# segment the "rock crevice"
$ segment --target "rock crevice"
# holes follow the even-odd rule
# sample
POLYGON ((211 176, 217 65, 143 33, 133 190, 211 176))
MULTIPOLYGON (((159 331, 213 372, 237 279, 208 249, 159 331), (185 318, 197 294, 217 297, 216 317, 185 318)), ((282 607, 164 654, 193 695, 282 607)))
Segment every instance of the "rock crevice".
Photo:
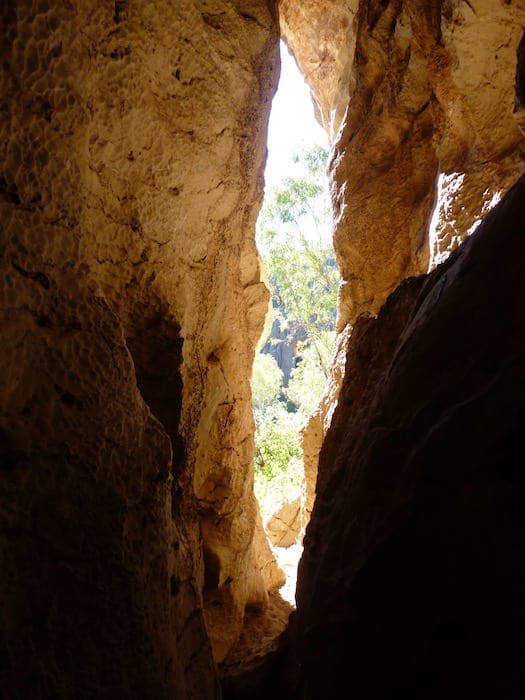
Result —
POLYGON ((218 699, 222 691, 230 697, 338 697, 337 681, 345 677, 355 698, 418 697, 522 697, 525 685, 519 675, 521 604, 523 369, 522 263, 524 140, 524 9, 521 2, 390 0, 282 0, 84 1, 21 0, 1 7, 0 184, 0 313, 2 329, 0 376, 0 685, 7 698, 87 697, 218 699), (278 44, 280 33, 299 63, 332 144, 330 168, 335 247, 342 278, 331 377, 318 409, 304 433, 308 525, 291 634, 277 635, 291 610, 274 594, 283 577, 265 537, 253 491, 253 421, 250 391, 251 367, 267 317, 269 293, 253 235, 262 195, 268 115, 279 75, 278 44))

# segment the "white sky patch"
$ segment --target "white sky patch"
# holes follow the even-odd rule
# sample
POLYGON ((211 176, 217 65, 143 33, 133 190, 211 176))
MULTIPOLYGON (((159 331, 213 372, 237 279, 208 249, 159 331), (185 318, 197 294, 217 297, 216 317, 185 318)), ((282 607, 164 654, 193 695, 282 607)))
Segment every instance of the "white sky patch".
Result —
POLYGON ((296 175, 292 158, 294 154, 306 147, 316 143, 328 148, 328 141, 325 131, 316 120, 310 92, 291 55, 282 41, 280 45, 281 61, 281 74, 278 89, 274 98, 269 122, 268 145, 268 158, 265 171, 265 178, 267 191, 278 184, 282 177, 296 175))

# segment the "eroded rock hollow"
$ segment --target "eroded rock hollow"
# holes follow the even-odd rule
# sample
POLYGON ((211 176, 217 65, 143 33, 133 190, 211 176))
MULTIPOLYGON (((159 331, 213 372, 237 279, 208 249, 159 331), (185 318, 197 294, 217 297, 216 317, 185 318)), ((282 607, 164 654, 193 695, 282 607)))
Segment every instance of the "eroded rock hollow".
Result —
POLYGON ((22 0, 1 5, 0 238, 2 344, 0 373, 0 685, 6 698, 136 698, 219 699, 222 693, 218 668, 239 642, 247 611, 262 615, 282 576, 263 531, 253 491, 253 426, 249 381, 253 359, 266 319, 269 295, 253 235, 262 197, 268 115, 279 75, 278 42, 281 34, 303 71, 332 144, 330 168, 336 253, 342 277, 332 374, 322 401, 304 433, 307 529, 297 591, 297 608, 282 646, 243 684, 223 685, 228 697, 294 697, 301 700, 344 696, 366 699, 523 697, 523 502, 524 338, 523 237, 524 219, 525 5, 514 0, 389 0, 288 0, 74 1, 22 0))

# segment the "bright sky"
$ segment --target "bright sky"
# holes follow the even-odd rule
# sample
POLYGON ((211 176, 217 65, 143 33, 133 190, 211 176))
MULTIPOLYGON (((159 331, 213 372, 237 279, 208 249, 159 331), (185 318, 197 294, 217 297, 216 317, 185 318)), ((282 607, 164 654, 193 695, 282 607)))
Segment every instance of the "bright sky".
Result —
POLYGON ((268 147, 268 158, 265 173, 266 186, 267 190, 275 186, 282 177, 294 174, 293 154, 307 145, 317 143, 328 148, 328 142, 326 134, 315 118, 313 106, 308 88, 285 44, 281 41, 281 74, 278 89, 273 101, 269 124, 268 147))

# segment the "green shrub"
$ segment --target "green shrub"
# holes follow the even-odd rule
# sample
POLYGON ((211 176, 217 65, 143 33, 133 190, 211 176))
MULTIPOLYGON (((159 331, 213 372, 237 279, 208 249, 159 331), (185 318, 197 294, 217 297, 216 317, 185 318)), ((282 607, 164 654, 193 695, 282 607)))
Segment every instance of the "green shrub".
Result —
POLYGON ((255 492, 260 505, 263 518, 267 518, 286 498, 292 490, 299 488, 304 478, 299 432, 303 418, 301 414, 288 412, 282 402, 278 401, 261 410, 255 409, 256 432, 255 439, 256 448, 255 457, 255 492))

